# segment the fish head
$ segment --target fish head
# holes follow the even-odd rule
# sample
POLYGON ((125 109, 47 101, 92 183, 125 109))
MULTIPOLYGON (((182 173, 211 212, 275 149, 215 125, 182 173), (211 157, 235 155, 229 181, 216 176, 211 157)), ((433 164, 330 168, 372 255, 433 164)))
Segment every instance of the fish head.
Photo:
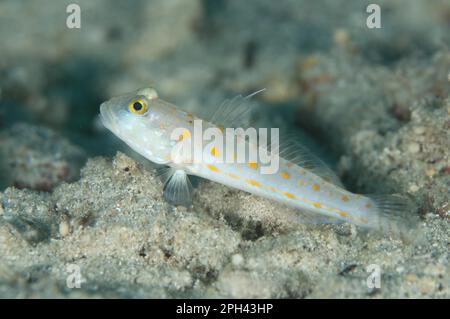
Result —
POLYGON ((111 99, 101 104, 100 109, 100 118, 104 126, 132 148, 134 150, 148 159, 156 163, 161 164, 167 163, 173 141, 170 140, 170 134, 167 133, 167 128, 160 124, 168 120, 169 109, 167 103, 159 99, 156 91, 152 88, 144 88, 111 99))

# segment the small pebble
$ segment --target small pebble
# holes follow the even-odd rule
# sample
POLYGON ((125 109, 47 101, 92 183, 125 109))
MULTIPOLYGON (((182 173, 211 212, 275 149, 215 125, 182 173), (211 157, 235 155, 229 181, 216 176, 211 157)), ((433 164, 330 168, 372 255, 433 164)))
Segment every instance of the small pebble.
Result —
POLYGON ((244 262, 244 259, 242 255, 240 254, 236 254, 234 255, 233 255, 231 260, 233 265, 233 266, 237 267, 241 266, 244 262))
POLYGON ((420 150, 420 146, 419 144, 415 142, 411 142, 408 146, 408 151, 411 153, 418 153, 420 150))
POLYGON ((123 171, 127 172, 132 171, 137 169, 137 163, 132 159, 124 154, 120 152, 118 152, 116 157, 114 159, 113 164, 116 169, 120 172, 124 172, 123 171))
POLYGON ((412 193, 414 193, 418 191, 419 190, 419 186, 415 184, 411 184, 409 188, 409 191, 412 193))
POLYGON ((417 126, 419 127, 416 127, 413 129, 415 134, 420 135, 424 134, 426 129, 424 128, 426 127, 421 126, 417 126))
POLYGON ((59 225, 59 233, 61 237, 65 237, 69 234, 70 230, 70 226, 68 222, 66 221, 62 221, 59 225))

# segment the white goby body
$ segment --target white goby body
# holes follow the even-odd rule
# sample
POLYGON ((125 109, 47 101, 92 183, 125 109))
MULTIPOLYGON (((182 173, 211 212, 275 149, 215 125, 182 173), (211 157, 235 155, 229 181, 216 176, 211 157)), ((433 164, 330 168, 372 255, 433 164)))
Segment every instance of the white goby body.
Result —
MULTIPOLYGON (((411 229, 416 219, 409 200, 393 195, 369 196, 354 194, 344 189, 337 183, 333 182, 334 178, 329 172, 322 174, 320 170, 313 170, 301 165, 303 161, 297 161, 287 158, 280 157, 278 171, 273 174, 261 174, 260 168, 261 163, 249 161, 243 163, 214 161, 222 156, 214 146, 205 150, 203 154, 210 154, 203 162, 194 161, 190 158, 185 158, 181 161, 173 159, 173 147, 183 139, 191 138, 194 133, 194 123, 199 119, 160 99, 154 89, 147 88, 114 98, 102 104, 100 108, 102 122, 105 126, 137 152, 153 162, 172 167, 175 173, 168 180, 167 190, 170 198, 177 202, 183 202, 190 193, 186 174, 198 176, 267 198, 316 214, 338 220, 346 221, 363 227, 395 232, 411 229), (171 138, 173 131, 182 128, 178 141, 171 138)), ((260 147, 238 138, 236 143, 245 143, 246 150, 260 147)), ((214 126, 223 131, 223 128, 203 120, 203 131, 214 126)), ((209 145, 206 141, 202 145, 209 145)))

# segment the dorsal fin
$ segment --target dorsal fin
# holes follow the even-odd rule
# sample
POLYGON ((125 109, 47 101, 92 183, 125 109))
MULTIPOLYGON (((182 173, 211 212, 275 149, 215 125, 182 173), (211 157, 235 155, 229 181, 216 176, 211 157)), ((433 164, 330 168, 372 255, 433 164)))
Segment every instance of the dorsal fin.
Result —
POLYGON ((316 156, 303 145, 299 142, 291 135, 287 135, 280 143, 280 145, 278 148, 279 156, 284 159, 304 168, 317 175, 326 181, 334 184, 340 187, 344 188, 340 180, 336 174, 320 159, 316 156))
POLYGON ((240 127, 244 128, 248 127, 250 120, 250 116, 252 108, 251 104, 249 101, 252 97, 266 90, 263 88, 246 96, 238 95, 231 99, 227 99, 216 109, 212 115, 208 117, 208 121, 219 126, 234 128, 238 128, 240 127))

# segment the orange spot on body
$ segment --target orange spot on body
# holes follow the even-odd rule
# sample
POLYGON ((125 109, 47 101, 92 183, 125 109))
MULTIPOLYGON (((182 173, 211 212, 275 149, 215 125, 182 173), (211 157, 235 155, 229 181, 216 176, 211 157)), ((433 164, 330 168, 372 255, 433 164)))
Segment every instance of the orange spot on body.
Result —
POLYGON ((249 184, 253 186, 260 187, 262 186, 261 183, 253 179, 248 179, 245 181, 249 184))
POLYGON ((342 197, 341 195, 341 200, 345 202, 348 202, 349 201, 349 197, 347 195, 343 195, 342 197))
POLYGON ((341 217, 347 217, 350 215, 346 212, 342 211, 340 211, 339 214, 341 217))
POLYGON ((320 189, 320 185, 316 184, 314 184, 313 183, 312 188, 314 191, 319 191, 320 189))
POLYGON ((284 195, 287 196, 287 197, 292 199, 295 198, 295 195, 291 193, 287 192, 284 192, 284 195))
POLYGON ((280 176, 286 179, 290 178, 290 176, 287 172, 283 171, 279 174, 282 175, 280 176))
POLYGON ((249 167, 253 169, 257 169, 258 168, 258 164, 257 163, 253 161, 249 161, 248 164, 249 167))
POLYGON ((207 168, 211 170, 211 171, 218 172, 219 172, 219 169, 215 166, 211 164, 207 164, 207 168))
POLYGON ((370 203, 366 203, 364 207, 370 209, 368 208, 372 208, 374 206, 370 203))
POLYGON ((227 173, 227 177, 228 176, 234 179, 239 179, 239 176, 232 173, 227 173))
POLYGON ((322 208, 322 205, 320 203, 316 202, 314 202, 313 205, 315 208, 322 208))
POLYGON ((217 147, 215 147, 215 146, 211 148, 211 155, 217 157, 221 154, 218 153, 220 153, 217 147))
POLYGON ((185 138, 189 138, 191 135, 190 131, 186 129, 184 129, 182 133, 182 135, 180 135, 178 140, 179 142, 185 139, 185 138))

